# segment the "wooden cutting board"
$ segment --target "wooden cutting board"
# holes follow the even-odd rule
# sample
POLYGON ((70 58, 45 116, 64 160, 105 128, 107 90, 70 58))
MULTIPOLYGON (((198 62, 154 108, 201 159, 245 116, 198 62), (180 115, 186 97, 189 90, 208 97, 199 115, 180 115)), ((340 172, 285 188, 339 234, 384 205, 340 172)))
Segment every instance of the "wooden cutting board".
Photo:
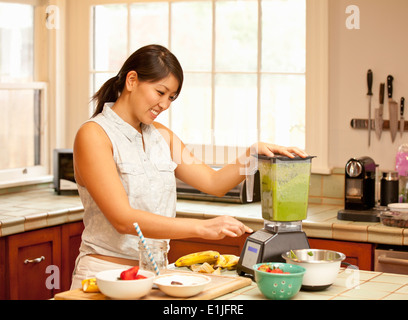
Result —
MULTIPOLYGON (((248 278, 236 276, 220 275, 211 275, 205 274, 212 280, 199 295, 187 298, 177 298, 166 295, 158 289, 152 289, 149 294, 140 300, 185 300, 183 299, 192 300, 210 300, 221 296, 252 284, 252 280, 248 278)), ((83 289, 77 289, 56 294, 54 298, 56 300, 112 300, 101 293, 86 293, 81 290, 83 289)), ((168 270, 164 273, 180 273, 180 271, 168 270)), ((192 272, 184 272, 190 274, 192 272)))

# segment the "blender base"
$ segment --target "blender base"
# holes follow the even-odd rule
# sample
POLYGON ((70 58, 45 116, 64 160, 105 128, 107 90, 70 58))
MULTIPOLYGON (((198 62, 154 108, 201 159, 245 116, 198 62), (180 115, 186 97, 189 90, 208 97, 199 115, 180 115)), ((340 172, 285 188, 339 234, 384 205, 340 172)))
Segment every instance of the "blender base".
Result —
POLYGON ((268 230, 264 228, 254 233, 247 238, 237 266, 237 273, 242 276, 248 276, 253 277, 254 273, 253 266, 256 264, 266 262, 285 262, 281 255, 283 253, 291 250, 304 249, 308 249, 310 248, 306 234, 302 231, 287 232, 281 233, 268 230))

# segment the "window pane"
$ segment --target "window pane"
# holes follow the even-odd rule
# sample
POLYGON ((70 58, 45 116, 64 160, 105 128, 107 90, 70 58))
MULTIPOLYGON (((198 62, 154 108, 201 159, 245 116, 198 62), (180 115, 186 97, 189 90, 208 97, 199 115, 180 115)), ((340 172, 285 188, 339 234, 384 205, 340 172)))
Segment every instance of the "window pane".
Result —
POLYGON ((0 154, 0 170, 8 169, 23 168, 40 164, 38 159, 40 147, 38 134, 39 118, 38 119, 40 102, 36 90, 28 89, 26 90, 0 90, 0 112, 2 115, 1 119, 0 144, 2 147, 2 151, 0 154))
POLYGON ((5 3, 0 3, 0 82, 33 81, 33 44, 34 38, 33 33, 34 29, 33 24, 33 19, 34 11, 33 6, 29 5, 5 3))
POLYGON ((168 16, 169 4, 166 2, 150 2, 148 3, 136 3, 131 5, 131 25, 130 48, 132 52, 143 46, 151 44, 158 44, 168 47, 168 24, 169 26, 168 16))
POLYGON ((182 140, 191 144, 211 144, 211 118, 212 114, 211 109, 211 74, 193 74, 185 73, 185 79, 182 91, 180 95, 171 106, 171 126, 173 130, 182 140))
POLYGON ((257 141, 257 79, 256 75, 240 74, 217 74, 215 81, 215 145, 247 146, 257 141))
POLYGON ((127 5, 96 5, 94 9, 94 69, 101 71, 119 71, 128 54, 127 43, 127 5))
POLYGON ((262 0, 262 71, 271 72, 295 72, 304 73, 306 60, 305 56, 306 52, 306 0, 262 0))
POLYGON ((172 43, 173 53, 176 55, 185 71, 211 71, 212 67, 212 2, 208 1, 199 1, 197 2, 176 2, 172 4, 172 43))
POLYGON ((297 76, 281 75, 263 75, 261 87, 261 125, 260 140, 287 146, 295 146, 305 149, 305 76, 301 75, 297 76))
POLYGON ((246 0, 248 1, 216 1, 216 71, 257 71, 257 55, 258 25, 257 21, 258 17, 258 6, 257 1, 246 0))

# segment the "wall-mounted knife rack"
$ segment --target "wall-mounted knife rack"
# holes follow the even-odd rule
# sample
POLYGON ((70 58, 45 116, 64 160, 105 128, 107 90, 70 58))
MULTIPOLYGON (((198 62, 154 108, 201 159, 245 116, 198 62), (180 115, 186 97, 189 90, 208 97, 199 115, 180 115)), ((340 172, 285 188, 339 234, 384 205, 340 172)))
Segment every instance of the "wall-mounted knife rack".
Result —
MULTIPOLYGON (((354 129, 363 129, 367 130, 368 128, 368 124, 369 120, 367 119, 352 119, 351 122, 351 127, 354 129)), ((383 131, 389 131, 390 129, 390 124, 389 120, 384 120, 383 125, 383 131)), ((371 129, 375 131, 375 120, 371 120, 371 129)), ((408 131, 408 121, 404 121, 404 131, 408 131)), ((400 122, 398 119, 398 133, 400 129, 400 122)))

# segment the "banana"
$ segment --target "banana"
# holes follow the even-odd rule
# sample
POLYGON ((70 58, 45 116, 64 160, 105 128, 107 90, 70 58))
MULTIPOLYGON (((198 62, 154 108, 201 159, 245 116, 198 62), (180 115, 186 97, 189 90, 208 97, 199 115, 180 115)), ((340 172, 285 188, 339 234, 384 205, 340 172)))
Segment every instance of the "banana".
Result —
POLYGON ((181 257, 175 262, 175 266, 177 267, 190 266, 194 264, 204 263, 206 262, 210 264, 212 264, 216 262, 220 255, 218 251, 207 250, 209 251, 205 251, 194 253, 189 254, 181 257))
POLYGON ((223 268, 225 268, 229 270, 235 269, 235 268, 239 261, 239 257, 234 255, 223 255, 224 257, 227 261, 223 268))
POLYGON ((193 272, 206 273, 213 273, 215 271, 214 269, 211 265, 206 262, 202 264, 194 264, 190 266, 190 267, 193 272))
POLYGON ((227 264, 227 260, 224 255, 220 255, 216 262, 214 266, 214 268, 225 268, 223 267, 227 264))

